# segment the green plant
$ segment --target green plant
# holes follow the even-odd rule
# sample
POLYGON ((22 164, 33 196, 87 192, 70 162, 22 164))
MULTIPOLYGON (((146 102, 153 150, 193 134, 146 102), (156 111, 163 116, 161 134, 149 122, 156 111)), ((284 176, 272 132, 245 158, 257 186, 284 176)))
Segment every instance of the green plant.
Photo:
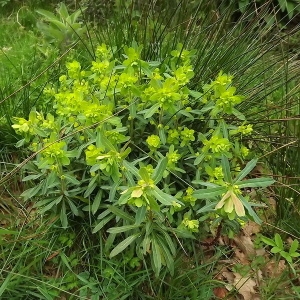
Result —
MULTIPOLYGON (((299 0, 288 0, 264 1, 260 0, 256 1, 248 0, 232 0, 228 1, 218 1, 222 10, 230 5, 234 13, 234 9, 238 10, 242 13, 249 12, 249 10, 257 10, 264 6, 268 6, 269 14, 265 17, 266 21, 270 21, 275 22, 275 17, 279 17, 282 22, 285 16, 287 16, 289 20, 293 18, 293 16, 299 14, 300 8, 300 4, 299 0)), ((289 22, 283 22, 287 24, 289 22)))
POLYGON ((293 264, 293 258, 299 257, 300 253, 298 252, 297 252, 299 244, 298 240, 293 240, 290 246, 289 247, 288 251, 286 251, 287 247, 284 244, 281 237, 278 233, 276 233, 274 239, 271 239, 261 235, 260 239, 266 244, 272 247, 270 251, 275 254, 277 254, 277 253, 286 260, 289 264, 293 264))
POLYGON ((63 50, 67 49, 79 39, 81 39, 86 31, 86 27, 80 22, 78 22, 78 19, 82 13, 86 8, 79 9, 70 15, 66 6, 62 1, 59 6, 57 10, 57 16, 51 12, 41 9, 35 11, 44 17, 45 21, 41 21, 36 24, 38 28, 46 38, 48 42, 56 45, 63 50))
POLYGON ((194 75, 192 65, 193 51, 185 50, 180 43, 163 62, 148 62, 141 59, 142 48, 135 45, 124 48, 125 60, 119 62, 112 58, 113 53, 103 43, 97 50, 90 71, 83 71, 78 61, 67 62, 68 75, 61 75, 59 90, 46 89, 44 95, 53 99, 55 114, 46 114, 32 110, 28 119, 16 118, 13 127, 24 138, 18 142, 18 146, 26 145, 36 156, 35 161, 27 166, 28 175, 23 181, 39 181, 36 185, 22 193, 24 199, 33 201, 43 214, 52 213, 59 215, 63 227, 67 227, 69 222, 88 214, 95 225, 93 232, 108 231, 104 250, 111 258, 121 253, 135 253, 128 262, 134 266, 150 254, 151 264, 157 276, 164 264, 173 275, 178 237, 194 239, 199 230, 199 224, 207 219, 217 223, 224 219, 236 220, 259 219, 251 206, 255 205, 242 196, 242 189, 248 187, 265 187, 275 182, 269 178, 243 179, 256 166, 256 160, 251 160, 242 171, 241 167, 250 150, 241 142, 241 137, 250 134, 253 130, 252 125, 246 123, 245 116, 234 107, 244 100, 232 85, 232 76, 220 72, 211 83, 203 85, 201 92, 189 89, 187 85, 194 75), (208 189, 196 189, 198 184, 205 185, 208 189), (200 219, 199 214, 204 214, 200 219))

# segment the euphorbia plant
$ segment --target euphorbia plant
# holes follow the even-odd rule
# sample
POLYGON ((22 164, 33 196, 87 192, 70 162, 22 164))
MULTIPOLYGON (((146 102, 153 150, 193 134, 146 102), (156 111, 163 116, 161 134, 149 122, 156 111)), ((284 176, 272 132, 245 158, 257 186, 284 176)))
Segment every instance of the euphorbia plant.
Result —
POLYGON ((135 45, 125 48, 124 61, 115 61, 111 52, 104 44, 97 48, 96 60, 92 62, 90 70, 82 70, 80 63, 76 61, 67 62, 68 74, 61 75, 59 89, 54 92, 47 89, 48 97, 53 97, 54 114, 32 111, 28 120, 17 118, 13 126, 19 134, 24 136, 17 146, 25 145, 32 151, 40 150, 34 161, 27 167, 30 173, 24 180, 38 180, 35 186, 22 194, 25 198, 35 202, 36 206, 41 208, 41 212, 59 214, 62 224, 65 228, 74 217, 95 216, 93 232, 107 231, 105 247, 106 253, 113 257, 124 251, 130 251, 135 262, 149 255, 154 270, 158 274, 162 266, 166 266, 172 274, 174 270, 173 259, 176 254, 177 238, 195 238, 204 219, 254 220, 260 221, 243 191, 244 187, 264 187, 272 183, 273 179, 263 178, 242 180, 255 166, 257 160, 252 160, 240 171, 250 151, 242 142, 242 136, 252 134, 252 125, 246 123, 245 117, 235 108, 246 98, 237 94, 232 84, 232 76, 220 72, 215 79, 198 91, 190 90, 188 84, 194 74, 192 65, 193 51, 184 50, 181 45, 161 62, 148 62, 141 59, 141 48, 135 45), (199 185, 204 185, 208 189, 200 189, 199 185))

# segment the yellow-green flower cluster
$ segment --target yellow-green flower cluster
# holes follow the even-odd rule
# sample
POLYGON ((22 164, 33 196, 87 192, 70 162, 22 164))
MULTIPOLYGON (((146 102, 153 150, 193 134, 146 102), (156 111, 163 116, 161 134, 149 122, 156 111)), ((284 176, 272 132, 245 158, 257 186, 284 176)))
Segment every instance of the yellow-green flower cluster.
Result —
POLYGON ((190 79, 193 78, 194 74, 192 66, 184 66, 180 67, 176 70, 175 70, 174 74, 177 81, 179 85, 179 86, 183 86, 189 83, 190 79))
POLYGON ((41 152, 41 157, 42 155, 41 161, 43 162, 42 165, 46 164, 50 166, 55 164, 68 165, 70 164, 70 160, 68 156, 66 141, 62 141, 61 142, 57 142, 53 144, 52 143, 44 144, 47 148, 41 152))
POLYGON ((196 202, 197 199, 193 196, 193 192, 194 192, 193 188, 189 187, 188 187, 185 192, 187 194, 183 196, 183 201, 188 203, 192 206, 194 206, 196 202))
POLYGON ((206 173, 210 176, 209 179, 210 182, 218 183, 218 184, 222 185, 224 181, 224 175, 223 171, 222 166, 217 167, 213 168, 208 165, 206 165, 205 168, 206 173))
POLYGON ((131 90, 131 89, 135 84, 138 80, 138 77, 133 74, 135 73, 131 72, 126 72, 128 73, 122 73, 119 77, 117 83, 117 87, 120 89, 121 93, 122 94, 127 95, 127 92, 131 90))
POLYGON ((79 62, 74 60, 75 61, 70 62, 69 61, 66 65, 68 72, 69 77, 73 79, 78 79, 80 76, 81 66, 79 62))
POLYGON ((197 220, 192 220, 187 217, 185 217, 182 222, 182 225, 190 231, 193 232, 198 232, 199 228, 199 221, 197 220))
POLYGON ((150 149, 151 150, 153 151, 160 147, 161 142, 159 136, 155 135, 150 135, 147 139, 146 141, 150 149))
POLYGON ((188 145, 193 141, 195 141, 194 132, 196 132, 192 129, 188 129, 187 127, 183 127, 183 129, 180 133, 181 142, 180 146, 183 147, 183 146, 188 145))
POLYGON ((169 129, 168 132, 167 142, 170 144, 178 145, 180 141, 179 136, 180 138, 180 131, 176 129, 169 129))
POLYGON ((168 132, 167 141, 169 144, 173 144, 176 145, 180 144, 181 147, 188 145, 193 141, 195 141, 195 137, 194 135, 195 131, 193 129, 189 129, 186 127, 178 127, 178 129, 169 129, 168 132))
POLYGON ((177 46, 176 50, 171 51, 171 55, 176 59, 181 59, 184 65, 189 65, 194 54, 194 52, 193 50, 191 51, 184 49, 183 48, 183 44, 181 43, 180 42, 177 46))
POLYGON ((109 61, 93 61, 92 64, 91 71, 98 75, 105 73, 109 66, 109 61))
POLYGON ((175 103, 181 99, 181 95, 179 91, 180 87, 177 80, 173 77, 169 77, 171 78, 167 78, 163 83, 162 81, 162 86, 155 89, 154 90, 149 99, 151 101, 154 103, 160 103, 160 107, 164 110, 169 110, 173 108, 175 103))
POLYGON ((223 112, 228 113, 232 113, 232 110, 234 106, 242 102, 243 98, 241 96, 237 95, 235 95, 236 89, 235 87, 230 87, 226 89, 224 88, 220 89, 219 94, 220 92, 220 94, 216 102, 216 106, 219 110, 223 110, 223 112))
POLYGON ((127 57, 128 58, 124 60, 123 63, 124 66, 129 67, 137 66, 142 62, 140 58, 140 53, 142 49, 141 48, 137 49, 135 49, 131 47, 129 48, 125 47, 125 52, 127 57))
POLYGON ((96 57, 101 60, 110 60, 112 56, 112 54, 111 50, 107 49, 107 46, 104 44, 100 44, 102 45, 97 46, 96 51, 96 57))
POLYGON ((168 168, 173 169, 178 161, 181 157, 181 156, 178 152, 178 150, 172 150, 174 151, 170 151, 166 154, 167 160, 168 158, 168 162, 167 164, 168 168))
POLYGON ((12 125, 12 126, 18 134, 28 133, 33 134, 33 128, 31 122, 23 118, 19 118, 15 117, 14 119, 17 123, 12 125))
POLYGON ((242 134, 244 135, 248 135, 252 133, 253 129, 253 125, 251 124, 247 124, 249 125, 242 125, 238 127, 238 131, 242 134))
POLYGON ((95 145, 91 144, 92 145, 89 145, 85 151, 86 159, 86 161, 87 165, 92 166, 96 164, 97 162, 97 157, 101 155, 103 153, 103 149, 99 148, 98 149, 95 145))
POLYGON ((245 158, 249 155, 249 151, 250 152, 248 148, 244 146, 242 146, 240 150, 242 157, 245 158))
POLYGON ((44 121, 43 115, 33 110, 33 111, 30 112, 28 120, 24 119, 26 118, 22 118, 14 117, 13 119, 16 123, 12 125, 12 127, 17 133, 25 137, 26 142, 29 142, 33 136, 35 136, 40 130, 44 121))
POLYGON ((221 72, 220 72, 217 77, 214 81, 213 84, 214 86, 218 85, 223 86, 227 86, 232 83, 233 76, 228 74, 224 74, 221 72))
MULTIPOLYGON (((131 192, 130 199, 128 200, 128 204, 130 204, 136 206, 136 207, 147 206, 150 204, 147 195, 147 190, 153 188, 154 186, 154 181, 151 179, 147 182, 143 180, 139 180, 137 186, 134 187, 129 189, 131 192)), ((123 194, 127 192, 129 190, 125 190, 123 193, 123 194)))
POLYGON ((202 148, 202 152, 206 153, 210 153, 222 155, 223 154, 227 154, 231 147, 231 143, 230 142, 227 138, 223 138, 216 135, 213 135, 211 139, 203 141, 204 147, 202 148))

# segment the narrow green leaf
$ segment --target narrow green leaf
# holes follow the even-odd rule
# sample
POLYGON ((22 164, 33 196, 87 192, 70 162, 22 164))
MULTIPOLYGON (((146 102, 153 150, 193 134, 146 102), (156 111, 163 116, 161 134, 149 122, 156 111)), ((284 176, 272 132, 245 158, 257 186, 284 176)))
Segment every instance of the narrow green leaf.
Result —
POLYGON ((197 209, 197 214, 202 214, 216 210, 215 209, 215 207, 217 203, 217 201, 214 201, 214 202, 206 204, 206 205, 198 210, 197 209))
POLYGON ((263 178, 257 178, 245 180, 237 182, 234 184, 239 186, 239 188, 256 187, 267 187, 271 185, 275 182, 275 180, 271 178, 261 177, 263 178))
POLYGON ((123 165, 127 170, 128 171, 132 174, 138 179, 141 179, 141 177, 140 177, 138 169, 131 163, 125 160, 123 161, 123 165))
POLYGON ((116 192, 117 190, 120 185, 121 182, 119 181, 117 182, 115 182, 111 188, 110 188, 108 201, 111 203, 117 202, 116 201, 116 196, 115 198, 116 192))
POLYGON ((64 201, 63 200, 61 209, 60 214, 60 220, 63 228, 67 228, 68 224, 68 220, 66 210, 66 206, 64 201))
POLYGON ((224 174, 224 178, 226 182, 231 183, 232 181, 230 166, 228 158, 224 155, 222 155, 222 163, 221 163, 224 174))
POLYGON ((115 234, 124 232, 139 228, 139 225, 133 224, 135 225, 127 225, 119 227, 113 227, 108 229, 107 232, 115 234))
POLYGON ((164 258, 164 260, 168 269, 169 269, 171 276, 175 275, 174 274, 174 260, 171 253, 170 252, 169 248, 168 248, 163 239, 159 236, 157 236, 157 240, 158 240, 160 246, 161 252, 164 258))
POLYGON ((20 196, 24 198, 25 201, 33 197, 37 194, 38 194, 38 193, 42 187, 42 183, 38 184, 38 185, 23 192, 20 196))
POLYGON ((58 202, 59 204, 63 198, 63 195, 59 196, 58 198, 50 199, 45 200, 45 203, 44 200, 41 204, 41 202, 38 202, 33 206, 37 207, 41 206, 39 207, 45 206, 40 210, 41 215, 42 214, 46 212, 51 209, 55 204, 56 206, 58 202), (47 200, 47 204, 48 205, 44 206, 46 204, 46 202, 47 200))
POLYGON ((159 128, 158 132, 159 130, 159 136, 162 143, 164 146, 166 143, 166 138, 165 129, 163 128, 159 128))
POLYGON ((159 161, 153 173, 152 178, 153 179, 155 184, 156 184, 162 179, 164 171, 166 170, 167 164, 168 161, 166 157, 165 157, 160 160, 159 161))
POLYGON ((128 213, 123 210, 118 208, 118 207, 111 205, 107 207, 109 208, 108 209, 115 215, 119 217, 124 220, 126 220, 132 223, 135 221, 133 217, 128 214, 128 213))
POLYGON ((248 162, 244 169, 239 173, 237 177, 236 177, 234 182, 238 182, 240 181, 251 172, 256 165, 258 160, 257 159, 253 159, 249 162, 248 162))
POLYGON ((117 151, 116 147, 107 139, 105 134, 104 129, 101 129, 101 130, 97 132, 97 136, 96 143, 97 147, 102 147, 104 146, 107 151, 117 151))
POLYGON ((22 179, 22 181, 25 181, 34 180, 42 176, 43 175, 41 172, 40 174, 30 175, 27 176, 22 179))
POLYGON ((94 199, 93 198, 92 209, 92 214, 94 215, 98 210, 100 206, 102 198, 103 191, 101 190, 99 190, 96 195, 94 199))
POLYGON ((107 255, 109 251, 114 243, 115 240, 117 235, 115 234, 109 234, 105 242, 104 249, 104 250, 107 255))
POLYGON ((63 19, 67 19, 69 16, 69 15, 66 5, 62 2, 61 1, 60 6, 58 10, 58 12, 63 19))
POLYGON ((53 13, 43 9, 37 9, 36 12, 45 17, 49 20, 58 20, 58 19, 53 13))
POLYGON ((3 228, 0 228, 0 236, 3 235, 10 234, 15 235, 19 233, 18 231, 14 231, 3 228))
POLYGON ((193 180, 192 182, 193 184, 197 184, 212 188, 217 187, 219 187, 219 185, 209 182, 205 182, 201 180, 193 180))
POLYGON ((66 174, 64 175, 66 179, 69 183, 71 183, 75 185, 80 185, 80 181, 79 181, 73 176, 69 174, 66 174))
POLYGON ((93 233, 95 233, 102 229, 106 224, 114 218, 116 217, 114 215, 110 215, 100 221, 95 227, 92 232, 93 233))
POLYGON ((25 139, 23 139, 19 140, 16 144, 16 148, 19 148, 25 144, 25 139))
POLYGON ((205 199, 214 198, 217 196, 219 196, 226 192, 227 188, 225 187, 213 187, 215 188, 211 188, 196 190, 193 192, 193 196, 197 198, 198 199, 205 199))
POLYGON ((177 203, 183 205, 183 203, 178 200, 174 197, 170 195, 165 193, 159 189, 159 188, 155 186, 152 190, 151 193, 156 199, 164 205, 174 205, 172 204, 177 203))
POLYGON ((67 26, 61 22, 57 20, 51 19, 53 20, 49 20, 49 22, 57 27, 58 29, 59 30, 63 32, 68 30, 68 26, 67 26))
POLYGON ((152 258, 154 266, 154 270, 157 277, 158 276, 160 272, 162 264, 161 251, 161 250, 156 240, 153 237, 152 242, 152 258))
POLYGON ((243 114, 239 111, 237 109, 233 108, 232 111, 233 114, 240 120, 244 121, 246 118, 244 115, 245 114, 243 114))
POLYGON ((79 211, 75 204, 68 198, 67 199, 68 203, 70 208, 72 212, 75 216, 79 216, 79 211))
POLYGON ((109 256, 111 258, 117 255, 121 252, 137 239, 140 235, 140 233, 137 233, 128 237, 117 245, 111 252, 109 256))
POLYGON ((194 162, 194 165, 196 165, 200 164, 205 157, 205 154, 203 153, 198 156, 196 158, 194 162))
POLYGON ((151 107, 148 109, 143 112, 145 112, 144 114, 144 118, 147 119, 153 116, 153 114, 155 114, 158 110, 160 106, 160 103, 157 103, 155 104, 151 107))
POLYGON ((142 167, 141 169, 140 167, 139 173, 140 177, 146 182, 149 182, 150 178, 149 174, 146 167, 142 167))
POLYGON ((62 252, 60 252, 59 255, 62 261, 69 270, 73 272, 72 269, 72 268, 69 263, 67 256, 62 252))
POLYGON ((295 5, 299 6, 297 7, 297 8, 299 12, 299 7, 300 3, 299 0, 298 0, 297 4, 292 3, 294 2, 288 1, 286 3, 286 7, 288 14, 289 19, 291 20, 294 14, 295 10, 295 5))
POLYGON ((81 15, 82 11, 86 10, 86 8, 83 8, 79 9, 70 15, 71 24, 75 23, 80 15, 81 15))
POLYGON ((176 248, 173 241, 172 240, 169 234, 164 230, 161 232, 164 237, 164 239, 166 242, 173 256, 177 255, 176 254, 176 248))
POLYGON ((87 188, 84 194, 84 198, 86 198, 94 191, 97 186, 97 181, 99 177, 99 174, 96 174, 89 183, 87 188))
POLYGON ((143 206, 139 207, 137 210, 135 218, 135 223, 136 225, 140 225, 145 219, 146 214, 147 210, 147 208, 144 204, 143 206))
POLYGON ((250 203, 241 195, 239 195, 238 198, 240 199, 244 206, 247 210, 249 214, 257 224, 261 224, 262 222, 262 221, 255 212, 252 208, 250 203))

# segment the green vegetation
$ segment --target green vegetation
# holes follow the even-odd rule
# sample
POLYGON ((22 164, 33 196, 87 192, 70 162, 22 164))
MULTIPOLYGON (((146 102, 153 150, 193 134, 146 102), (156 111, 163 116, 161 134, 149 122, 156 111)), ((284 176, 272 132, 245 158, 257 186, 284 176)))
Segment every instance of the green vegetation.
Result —
POLYGON ((253 6, 247 1, 222 1, 210 3, 203 1, 142 1, 112 1, 99 5, 96 1, 69 3, 49 3, 42 10, 42 1, 23 3, 11 0, 0 2, 4 9, 0 23, 0 119, 1 141, 0 248, 0 299, 237 299, 296 299, 300 292, 297 279, 299 272, 299 168, 299 53, 297 28, 291 23, 299 11, 289 1, 253 6), (270 7, 282 10, 276 15, 270 7))

